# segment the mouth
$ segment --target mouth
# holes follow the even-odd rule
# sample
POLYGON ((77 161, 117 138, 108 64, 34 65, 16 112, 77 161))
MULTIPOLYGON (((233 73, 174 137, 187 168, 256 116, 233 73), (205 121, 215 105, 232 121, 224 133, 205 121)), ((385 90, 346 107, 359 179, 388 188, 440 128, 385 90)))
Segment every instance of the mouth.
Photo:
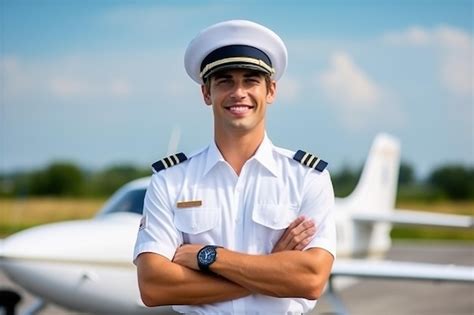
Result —
POLYGON ((225 109, 229 111, 233 114, 238 115, 242 115, 247 113, 251 111, 254 107, 255 106, 243 104, 236 104, 229 106, 225 107, 225 109))

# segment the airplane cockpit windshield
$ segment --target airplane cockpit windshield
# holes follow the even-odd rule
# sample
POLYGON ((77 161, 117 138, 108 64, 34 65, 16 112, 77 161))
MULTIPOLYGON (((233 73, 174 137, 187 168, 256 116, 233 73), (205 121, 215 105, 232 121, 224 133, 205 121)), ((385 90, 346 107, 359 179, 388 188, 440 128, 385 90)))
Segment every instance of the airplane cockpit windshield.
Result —
POLYGON ((125 212, 134 213, 141 215, 143 210, 144 199, 146 191, 146 189, 135 189, 133 190, 129 190, 112 198, 111 200, 99 214, 98 216, 101 216, 113 213, 125 212))

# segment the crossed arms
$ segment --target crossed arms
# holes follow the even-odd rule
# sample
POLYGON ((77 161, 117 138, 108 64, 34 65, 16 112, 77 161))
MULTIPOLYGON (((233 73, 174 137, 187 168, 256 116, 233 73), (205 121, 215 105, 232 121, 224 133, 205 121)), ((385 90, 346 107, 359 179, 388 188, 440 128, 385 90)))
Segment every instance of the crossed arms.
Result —
POLYGON ((200 272, 197 264, 196 255, 203 245, 195 244, 187 244, 178 248, 172 261, 158 254, 145 252, 139 255, 136 261, 138 273, 138 279, 141 296, 144 304, 148 306, 169 305, 195 305, 212 303, 236 299, 252 294, 260 294, 278 297, 297 297, 309 299, 317 299, 321 295, 330 273, 334 257, 327 251, 321 248, 313 248, 302 251, 311 240, 316 232, 314 222, 300 217, 291 223, 273 249, 272 253, 267 255, 251 255, 240 253, 223 248, 217 248, 218 257, 215 263, 211 265, 210 269, 214 274, 200 272))

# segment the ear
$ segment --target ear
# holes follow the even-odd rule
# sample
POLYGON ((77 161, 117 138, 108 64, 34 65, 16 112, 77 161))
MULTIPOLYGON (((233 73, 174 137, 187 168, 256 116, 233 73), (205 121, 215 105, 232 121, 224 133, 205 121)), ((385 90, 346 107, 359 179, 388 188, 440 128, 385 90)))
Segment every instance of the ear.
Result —
POLYGON ((203 97, 203 99, 206 105, 212 105, 211 97, 210 96, 210 92, 206 85, 201 85, 201 90, 203 97))
POLYGON ((274 100, 276 96, 276 81, 272 80, 269 87, 268 86, 267 91, 266 100, 267 104, 271 104, 274 100))

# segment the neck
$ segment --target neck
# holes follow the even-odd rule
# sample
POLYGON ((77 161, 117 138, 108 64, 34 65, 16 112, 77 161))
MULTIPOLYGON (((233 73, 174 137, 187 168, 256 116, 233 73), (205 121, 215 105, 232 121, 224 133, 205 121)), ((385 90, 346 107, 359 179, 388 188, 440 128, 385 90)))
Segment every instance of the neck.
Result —
POLYGON ((233 134, 215 134, 215 141, 217 146, 224 158, 232 167, 237 175, 240 175, 242 168, 246 161, 253 156, 264 139, 265 131, 262 129, 261 131, 249 133, 239 134, 231 133, 233 134))

